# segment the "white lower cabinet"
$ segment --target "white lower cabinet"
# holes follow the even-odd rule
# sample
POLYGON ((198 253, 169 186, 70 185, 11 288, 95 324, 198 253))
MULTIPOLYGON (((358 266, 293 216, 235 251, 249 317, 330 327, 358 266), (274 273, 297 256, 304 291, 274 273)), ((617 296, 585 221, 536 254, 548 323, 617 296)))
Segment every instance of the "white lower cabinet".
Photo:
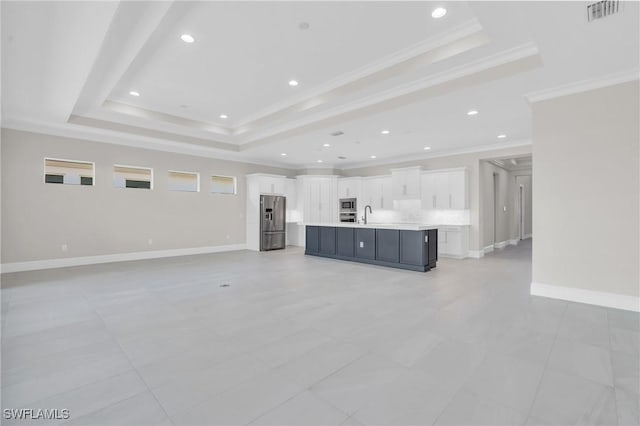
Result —
POLYGON ((444 226, 438 229, 438 255, 445 257, 463 258, 468 256, 469 246, 469 226, 444 226))

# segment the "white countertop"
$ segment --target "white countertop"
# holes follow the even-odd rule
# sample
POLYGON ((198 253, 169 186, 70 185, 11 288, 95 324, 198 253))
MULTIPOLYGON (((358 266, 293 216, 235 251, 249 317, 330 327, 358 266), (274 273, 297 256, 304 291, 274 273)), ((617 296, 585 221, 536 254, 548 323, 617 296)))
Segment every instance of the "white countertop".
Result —
POLYGON ((307 223, 299 222, 298 225, 315 226, 335 227, 354 228, 385 229, 400 230, 410 230, 417 231, 437 229, 441 227, 441 225, 433 224, 422 224, 400 223, 376 223, 360 224, 347 222, 331 223, 307 223))

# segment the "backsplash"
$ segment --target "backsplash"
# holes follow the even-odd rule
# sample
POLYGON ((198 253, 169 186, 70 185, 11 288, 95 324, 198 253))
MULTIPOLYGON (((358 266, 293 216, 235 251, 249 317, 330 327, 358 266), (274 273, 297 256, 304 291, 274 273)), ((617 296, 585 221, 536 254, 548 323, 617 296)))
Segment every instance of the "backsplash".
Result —
POLYGON ((369 216, 370 223, 412 223, 431 224, 454 225, 470 225, 470 210, 434 210, 436 209, 425 210, 421 209, 421 200, 394 200, 394 210, 375 209, 369 216))

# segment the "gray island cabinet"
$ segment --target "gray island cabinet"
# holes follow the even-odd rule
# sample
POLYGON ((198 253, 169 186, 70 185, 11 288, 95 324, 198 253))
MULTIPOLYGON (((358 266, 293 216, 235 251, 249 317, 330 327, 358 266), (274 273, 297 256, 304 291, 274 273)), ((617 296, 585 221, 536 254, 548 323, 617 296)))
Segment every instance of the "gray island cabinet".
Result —
POLYGON ((369 225, 311 225, 307 224, 305 232, 306 241, 304 254, 358 262, 418 271, 428 271, 436 266, 437 258, 437 226, 369 225))

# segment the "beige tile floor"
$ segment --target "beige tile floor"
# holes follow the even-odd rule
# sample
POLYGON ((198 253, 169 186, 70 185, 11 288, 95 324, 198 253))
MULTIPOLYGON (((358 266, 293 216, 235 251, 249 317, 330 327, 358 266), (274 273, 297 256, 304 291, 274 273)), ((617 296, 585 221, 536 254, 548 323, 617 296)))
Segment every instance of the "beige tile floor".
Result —
MULTIPOLYGON (((639 424, 639 376, 640 316, 631 313, 529 296, 531 243, 525 242, 477 260, 440 260, 435 271, 421 273, 308 257, 298 247, 270 253, 238 252, 10 274, 2 276, 2 408, 69 408, 70 423, 86 425, 209 425, 255 425, 608 424, 639 424)), ((59 424, 63 421, 17 421, 3 420, 3 424, 59 424)))

